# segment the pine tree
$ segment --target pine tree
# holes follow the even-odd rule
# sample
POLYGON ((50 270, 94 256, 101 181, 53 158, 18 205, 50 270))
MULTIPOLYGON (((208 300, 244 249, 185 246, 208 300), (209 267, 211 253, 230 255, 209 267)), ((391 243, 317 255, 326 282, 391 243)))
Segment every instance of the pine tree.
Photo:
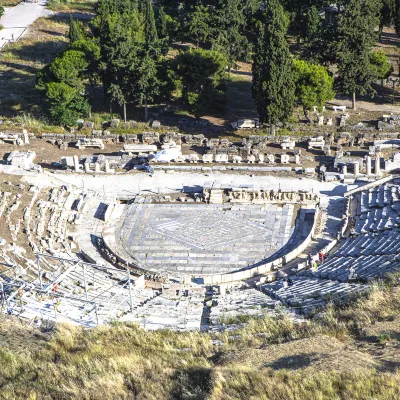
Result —
POLYGON ((185 21, 185 28, 187 32, 188 39, 195 42, 198 47, 207 40, 210 34, 210 15, 209 8, 204 6, 194 6, 187 15, 185 21))
POLYGON ((339 39, 338 70, 339 77, 337 82, 339 91, 343 94, 353 95, 353 109, 356 109, 356 95, 375 94, 371 84, 376 77, 376 71, 371 65, 371 51, 376 39, 375 27, 377 27, 379 22, 379 3, 375 0, 350 0, 345 6, 343 12, 340 17, 338 28, 339 39))
POLYGON ((280 122, 285 123, 292 114, 294 103, 294 89, 293 62, 285 36, 287 30, 288 22, 283 8, 278 0, 268 0, 265 5, 265 14, 260 28, 258 44, 257 43, 253 64, 253 81, 252 90, 261 122, 270 124, 273 132, 276 124, 280 122))
POLYGON ((173 62, 175 73, 180 83, 182 94, 182 98, 197 118, 207 112, 223 111, 226 101, 225 91, 227 86, 224 84, 226 76, 225 68, 226 70, 227 61, 223 54, 214 50, 194 49, 179 54, 173 62))
POLYGON ((228 68, 234 67, 237 60, 242 59, 246 59, 250 51, 250 46, 244 32, 246 21, 243 14, 243 2, 240 0, 219 0, 213 21, 213 37, 211 40, 213 49, 219 51, 225 55, 229 63, 228 68))
POLYGON ((285 8, 290 14, 290 31, 297 36, 297 45, 300 46, 300 41, 304 36, 306 27, 306 23, 308 12, 312 6, 318 9, 322 6, 323 2, 322 0, 284 0, 285 8))
POLYGON ((295 93, 298 104, 302 105, 304 113, 308 121, 312 119, 309 116, 309 110, 316 105, 320 110, 324 106, 325 102, 333 98, 334 94, 333 87, 334 79, 325 67, 302 60, 294 60, 295 85, 296 89, 295 93))
POLYGON ((321 51, 324 44, 322 39, 323 31, 322 21, 321 20, 318 9, 313 5, 308 11, 305 19, 304 38, 304 55, 308 60, 313 61, 319 61, 321 51))
POLYGON ((138 51, 145 45, 144 27, 140 20, 142 16, 136 11, 129 14, 111 14, 106 17, 98 31, 100 34, 99 40, 101 52, 100 71, 103 83, 104 91, 109 97, 110 101, 110 112, 112 115, 112 104, 116 103, 124 107, 124 119, 126 119, 126 104, 131 100, 132 94, 129 76, 129 71, 131 67, 136 61, 138 51))

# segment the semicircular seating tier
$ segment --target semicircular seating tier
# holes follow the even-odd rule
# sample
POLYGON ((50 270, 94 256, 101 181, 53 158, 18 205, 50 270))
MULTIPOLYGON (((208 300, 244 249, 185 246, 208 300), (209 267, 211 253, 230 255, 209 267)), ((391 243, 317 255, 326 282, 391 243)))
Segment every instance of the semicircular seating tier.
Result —
POLYGON ((345 235, 329 253, 323 264, 318 266, 316 271, 311 270, 302 271, 291 277, 293 284, 289 286, 284 281, 262 284, 260 289, 275 299, 279 300, 288 307, 294 307, 300 312, 308 315, 323 307, 329 302, 342 303, 348 302, 351 298, 372 289, 371 283, 392 273, 398 273, 400 269, 400 191, 397 181, 391 181, 381 185, 359 190, 350 197, 348 223, 345 235))

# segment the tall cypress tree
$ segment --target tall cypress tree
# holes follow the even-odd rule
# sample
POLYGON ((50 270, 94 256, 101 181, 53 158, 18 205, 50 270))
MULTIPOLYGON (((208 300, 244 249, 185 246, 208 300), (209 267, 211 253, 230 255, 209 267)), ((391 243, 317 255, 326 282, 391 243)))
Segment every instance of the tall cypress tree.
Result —
POLYGON ((145 117, 146 122, 148 119, 148 102, 153 101, 155 97, 159 92, 160 83, 157 76, 157 63, 159 59, 161 50, 157 32, 153 7, 150 0, 142 0, 140 9, 143 17, 145 42, 145 46, 140 49, 136 61, 131 67, 132 73, 133 96, 138 103, 144 105, 145 117))
POLYGON ((272 132, 278 122, 286 122, 292 113, 294 104, 294 89, 293 62, 285 36, 287 31, 288 21, 279 0, 268 0, 265 4, 265 11, 259 34, 259 38, 254 57, 253 66, 253 81, 252 90, 261 122, 271 124, 272 132))
POLYGON ((141 5, 140 10, 143 15, 144 23, 144 30, 146 45, 151 45, 155 43, 158 39, 157 31, 156 26, 153 7, 150 0, 142 0, 145 2, 141 5))
POLYGON ((374 94, 371 84, 376 77, 376 71, 371 65, 371 52, 376 40, 375 28, 379 25, 379 9, 380 3, 376 0, 350 0, 346 4, 343 12, 340 17, 338 27, 339 40, 338 67, 338 78, 337 85, 340 92, 344 94, 352 95, 353 105, 353 109, 356 109, 356 95, 374 94))
POLYGON ((85 38, 85 28, 82 22, 80 21, 73 20, 72 16, 70 14, 70 27, 68 35, 69 38, 71 43, 81 40, 85 38))

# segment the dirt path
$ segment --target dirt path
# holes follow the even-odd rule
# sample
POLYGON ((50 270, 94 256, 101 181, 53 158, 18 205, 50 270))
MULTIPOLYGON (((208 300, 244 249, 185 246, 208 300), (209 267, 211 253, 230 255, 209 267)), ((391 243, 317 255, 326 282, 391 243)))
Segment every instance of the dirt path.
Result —
POLYGON ((0 20, 0 24, 5 28, 0 31, 0 50, 9 42, 18 40, 23 36, 30 25, 38 18, 47 16, 52 14, 52 12, 46 8, 47 1, 41 1, 37 3, 29 2, 23 2, 7 11, 5 15, 0 20))
MULTIPOLYGON (((357 101, 356 105, 358 110, 376 111, 380 111, 383 113, 387 113, 400 114, 400 106, 397 105, 376 103, 371 101, 368 102, 364 101, 357 101)), ((327 103, 329 105, 343 105, 350 109, 352 108, 352 103, 350 99, 349 100, 340 98, 337 98, 327 103)))

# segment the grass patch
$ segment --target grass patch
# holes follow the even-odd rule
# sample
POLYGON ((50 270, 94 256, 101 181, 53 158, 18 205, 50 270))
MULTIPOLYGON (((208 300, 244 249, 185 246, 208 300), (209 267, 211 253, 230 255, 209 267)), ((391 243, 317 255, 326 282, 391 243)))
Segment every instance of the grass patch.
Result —
POLYGON ((0 6, 7 7, 12 7, 17 5, 22 2, 19 0, 0 0, 0 6))
POLYGON ((16 118, 15 122, 17 125, 22 122, 20 118, 25 119, 25 123, 29 123, 28 127, 41 124, 46 125, 46 120, 44 111, 43 97, 35 88, 36 75, 39 70, 54 59, 59 52, 66 48, 68 41, 66 37, 66 33, 68 29, 68 25, 64 22, 59 21, 47 18, 40 18, 33 24, 31 34, 19 41, 7 47, 0 55, 0 115, 7 120, 16 118))
POLYGON ((91 13, 95 11, 95 6, 97 2, 96 0, 72 0, 74 1, 68 0, 49 0, 48 4, 48 8, 54 11, 61 12, 89 12, 91 13))

